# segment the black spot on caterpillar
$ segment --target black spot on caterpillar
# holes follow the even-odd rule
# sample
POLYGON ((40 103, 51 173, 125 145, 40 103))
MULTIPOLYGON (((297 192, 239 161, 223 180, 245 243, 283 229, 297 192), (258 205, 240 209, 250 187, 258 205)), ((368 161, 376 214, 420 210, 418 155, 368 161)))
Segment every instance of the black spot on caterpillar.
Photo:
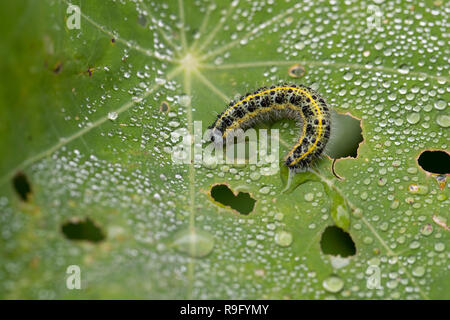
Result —
POLYGON ((291 84, 283 84, 268 88, 263 87, 240 98, 237 102, 231 101, 226 110, 219 115, 213 124, 208 128, 212 130, 211 141, 216 143, 221 139, 223 144, 227 135, 227 130, 246 129, 261 121, 274 121, 285 118, 297 120, 301 125, 301 133, 296 143, 285 157, 285 163, 288 168, 294 171, 302 171, 310 166, 313 161, 321 156, 329 139, 331 130, 331 117, 329 108, 323 98, 316 92, 307 86, 291 84))

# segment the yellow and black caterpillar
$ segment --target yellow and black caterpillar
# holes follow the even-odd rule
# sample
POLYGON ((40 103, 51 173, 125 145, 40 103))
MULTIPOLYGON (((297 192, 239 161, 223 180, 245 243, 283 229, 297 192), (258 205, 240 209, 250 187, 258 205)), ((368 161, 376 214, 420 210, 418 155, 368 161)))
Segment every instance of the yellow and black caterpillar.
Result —
POLYGON ((296 143, 285 157, 285 163, 290 170, 301 171, 305 169, 316 159, 321 156, 329 139, 331 131, 331 117, 329 108, 323 98, 316 92, 310 88, 302 85, 288 84, 283 84, 268 88, 264 87, 243 96, 237 101, 231 101, 226 110, 219 115, 213 124, 208 128, 212 130, 211 141, 217 143, 221 138, 223 143, 227 135, 227 130, 241 129, 245 130, 262 121, 274 121, 285 118, 297 120, 301 125, 301 134, 296 143))

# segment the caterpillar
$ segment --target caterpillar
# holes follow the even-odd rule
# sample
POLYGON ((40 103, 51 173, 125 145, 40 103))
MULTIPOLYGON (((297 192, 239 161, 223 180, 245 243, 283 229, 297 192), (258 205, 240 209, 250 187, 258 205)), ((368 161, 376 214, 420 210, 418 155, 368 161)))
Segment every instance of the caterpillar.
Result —
POLYGON ((274 121, 286 118, 296 120, 301 126, 300 137, 284 158, 285 165, 293 172, 305 171, 315 160, 321 156, 329 139, 331 131, 331 119, 330 110, 325 101, 320 95, 309 87, 303 85, 289 84, 281 84, 269 88, 265 87, 260 88, 253 92, 240 97, 238 101, 231 101, 226 109, 221 113, 210 127, 211 131, 211 142, 216 143, 224 143, 229 130, 240 129, 246 130, 261 121, 274 121))

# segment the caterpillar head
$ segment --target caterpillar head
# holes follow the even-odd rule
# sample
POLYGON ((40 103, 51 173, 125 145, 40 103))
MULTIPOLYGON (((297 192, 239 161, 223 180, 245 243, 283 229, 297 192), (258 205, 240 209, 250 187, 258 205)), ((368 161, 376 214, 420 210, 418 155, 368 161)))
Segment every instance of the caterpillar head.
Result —
POLYGON ((223 137, 223 133, 220 130, 216 128, 211 128, 209 134, 209 140, 216 145, 222 145, 224 141, 223 137))

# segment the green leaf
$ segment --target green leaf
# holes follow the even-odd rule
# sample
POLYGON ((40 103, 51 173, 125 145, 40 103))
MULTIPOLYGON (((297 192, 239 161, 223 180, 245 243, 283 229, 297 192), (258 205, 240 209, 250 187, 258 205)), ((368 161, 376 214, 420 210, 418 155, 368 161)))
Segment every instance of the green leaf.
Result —
MULTIPOLYGON (((81 10, 80 29, 70 28, 76 20, 66 1, 20 1, 3 1, 0 6, 1 57, 0 118, 0 298, 53 298, 300 299, 450 299, 448 193, 447 174, 432 174, 421 169, 416 160, 424 149, 448 151, 449 51, 446 38, 448 3, 441 1, 424 1, 414 4, 408 1, 377 1, 377 6, 365 6, 364 2, 282 1, 73 1, 81 10), (306 84, 316 89, 337 113, 348 114, 361 121, 363 139, 356 156, 336 160, 335 171, 342 179, 333 176, 331 159, 324 156, 311 171, 294 175, 286 193, 287 169, 253 164, 206 165, 194 157, 185 164, 173 161, 177 146, 189 149, 196 121, 201 121, 201 134, 231 100, 262 86, 269 86, 280 81, 306 84), (356 248, 354 256, 324 253, 321 241, 325 229, 335 225, 356 248), (227 186, 233 194, 257 201, 248 215, 212 199, 211 187, 218 184, 227 186), (68 266, 79 265, 81 272, 81 290, 66 288, 68 266), (305 70, 289 74, 290 67, 305 70)), ((293 122, 282 121, 265 128, 280 129, 280 162, 299 132, 293 122)), ((332 143, 338 149, 348 146, 353 137, 332 143)), ((340 236, 336 236, 332 247, 339 252, 340 236)), ((201 150, 200 141, 191 146, 201 150)))

